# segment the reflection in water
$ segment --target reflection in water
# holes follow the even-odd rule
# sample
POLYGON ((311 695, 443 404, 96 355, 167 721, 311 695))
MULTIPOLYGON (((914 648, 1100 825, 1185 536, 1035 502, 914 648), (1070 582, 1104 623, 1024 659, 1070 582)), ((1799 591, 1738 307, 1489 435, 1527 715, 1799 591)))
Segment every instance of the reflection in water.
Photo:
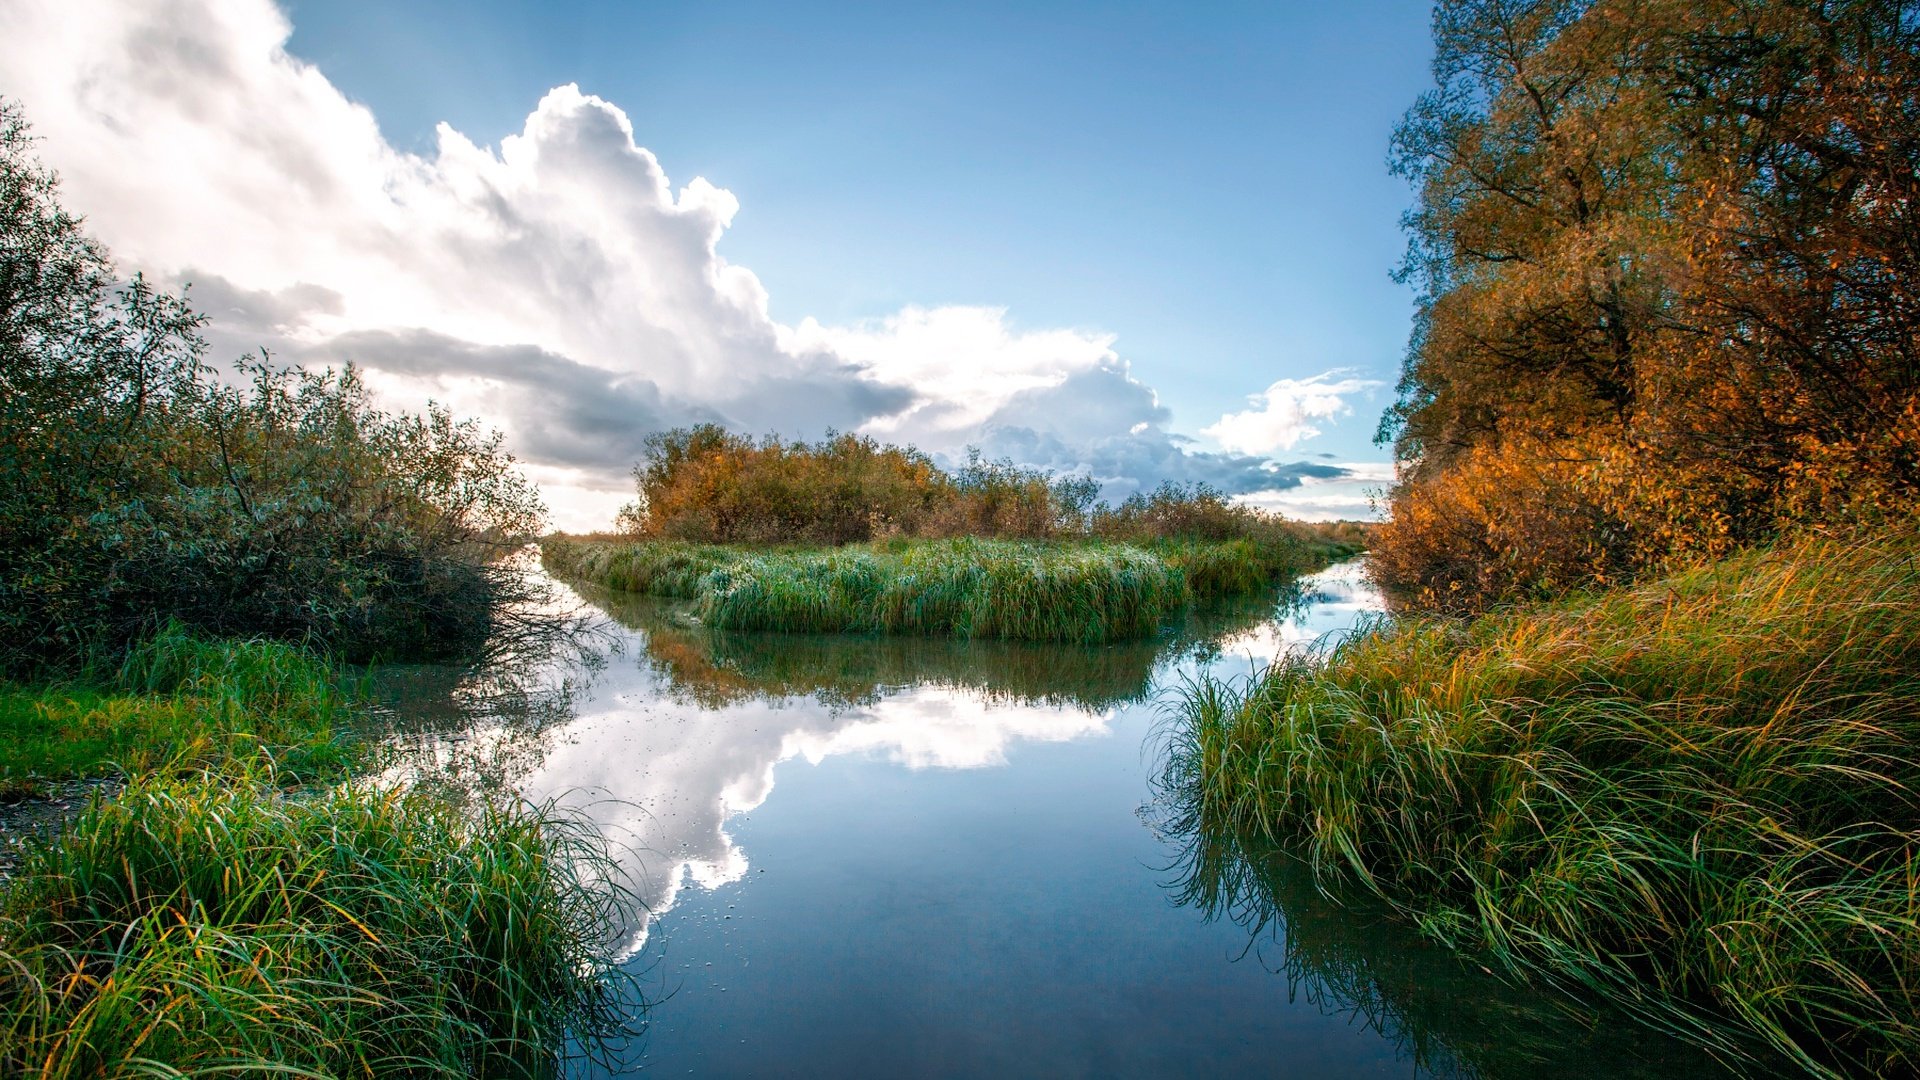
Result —
MULTIPOLYGON (((1158 641, 1090 647, 929 639, 724 634, 702 626, 675 604, 583 589, 612 619, 598 660, 496 666, 482 673, 406 668, 383 677, 415 775, 424 781, 551 800, 587 818, 618 848, 626 885, 645 906, 623 930, 637 954, 653 921, 694 885, 710 890, 746 877, 749 861, 728 826, 769 799, 780 762, 867 758, 917 769, 971 770, 1005 763, 1018 743, 1083 743, 1016 768, 972 774, 986 785, 916 783, 883 787, 906 821, 925 815, 933 832, 877 830, 907 840, 849 865, 833 825, 776 851, 772 816, 750 828, 782 888, 811 880, 822 892, 788 892, 779 916, 820 904, 789 939, 758 932, 759 956, 786 960, 760 995, 730 994, 724 1013, 711 997, 678 999, 677 1053, 697 1043, 713 1071, 765 1071, 765 1059, 717 1056, 739 1043, 721 1016, 736 1016, 739 1032, 794 1040, 789 1072, 831 1072, 828 1062, 875 1071, 879 1041, 851 1023, 847 1043, 801 1047, 818 1022, 780 1029, 774 1017, 823 999, 832 1018, 901 1007, 919 991, 887 983, 886 964, 858 965, 816 985, 817 969, 869 938, 876 955, 939 958, 920 981, 971 980, 965 1000, 987 1002, 973 1024, 951 1003, 898 1014, 901 1062, 918 1062, 915 1039, 974 1040, 1004 1030, 1012 1057, 963 1060, 1087 1062, 1129 1033, 1185 1053, 1227 1055, 1274 1021, 1275 1004, 1256 987, 1235 999, 1210 952, 1197 967, 1172 959, 1198 919, 1156 924, 1167 908, 1115 899, 1154 887, 1141 873, 1157 842, 1131 818, 1103 817, 1105 805, 1136 809, 1146 786, 1137 747, 1099 739, 1120 730, 1145 736, 1156 689, 1199 670, 1255 669, 1381 609, 1355 562, 1263 598, 1199 609, 1158 641), (1168 1026, 1075 1001, 1129 1008, 1128 986, 1149 987, 1178 977, 1220 1035, 1172 1002, 1153 1002, 1168 1026), (1021 909, 1043 912, 1034 968, 972 945, 952 954, 952 941, 1028 941, 1015 930, 1021 909), (1035 833, 977 797, 941 804, 939 792, 995 790, 1005 797, 1038 788, 1046 794, 1025 806, 1048 822, 1035 833), (1047 843, 1066 822, 1109 821, 1116 848, 1074 839, 1049 862, 1012 845, 1047 843), (794 864, 823 857, 825 863, 871 867, 837 892, 794 864), (1031 998, 993 987, 1000 969, 1033 971, 1031 998), (988 881, 972 903, 982 922, 952 912, 953 895, 988 881), (1107 930, 1169 947, 1113 950, 1107 930), (1104 928, 1076 947, 1072 927, 1089 918, 1104 928), (942 918, 966 932, 937 939, 942 918), (794 999, 778 999, 777 988, 805 985, 794 999), (851 909, 867 917, 834 924, 851 909)), ((1547 1007, 1363 909, 1331 903, 1283 856, 1248 853, 1183 812, 1179 775, 1161 776, 1153 824, 1180 855, 1176 899, 1214 921, 1223 915, 1249 932, 1244 950, 1325 1013, 1348 1016, 1383 1035, 1422 1070, 1442 1075, 1675 1074, 1639 1066, 1641 1029, 1547 1007)), ((1405 1062, 1364 1063, 1365 1045, 1334 1051, 1340 1074, 1404 1075, 1405 1062)), ((1677 1070, 1711 1072, 1706 1063, 1684 1056, 1677 1070)), ((1271 1062, 1279 1070, 1312 1064, 1298 1055, 1271 1062)), ((783 821, 806 811, 804 800, 783 807, 783 821)), ((680 922, 674 940, 700 940, 680 922)), ((1188 1061, 1195 1072, 1227 1056, 1188 1061)))
POLYGON ((1285 655, 1326 644, 1345 635, 1362 631, 1375 620, 1384 617, 1385 599, 1367 577, 1365 560, 1357 559, 1342 563, 1300 580, 1293 586, 1284 606, 1267 617, 1222 627, 1220 635, 1196 646, 1196 657, 1203 660, 1244 660, 1250 673, 1263 669, 1285 655))
POLYGON ((1362 897, 1330 898, 1315 886, 1312 869, 1287 853, 1201 828, 1167 838, 1181 845, 1170 890, 1176 904, 1196 908, 1210 921, 1224 917, 1247 931, 1246 957, 1287 978, 1290 991, 1329 1014, 1344 1015, 1387 1038, 1420 1072, 1442 1077, 1481 1077, 1487 1080, 1582 1076, 1672 1078, 1732 1075, 1705 1053, 1651 1030, 1614 1009, 1509 984, 1392 919, 1383 906, 1362 897))
POLYGON ((1092 646, 1011 641, 977 641, 901 636, 861 636, 727 632, 706 627, 690 616, 686 603, 578 585, 581 596, 602 608, 623 627, 636 632, 646 660, 667 680, 677 700, 703 707, 718 707, 756 698, 810 696, 829 706, 868 706, 908 686, 970 691, 984 700, 1101 710, 1145 700, 1153 692, 1155 669, 1190 655, 1216 653, 1223 641, 1254 633, 1305 608, 1309 594, 1296 583, 1258 595, 1195 606, 1157 639, 1092 646))
POLYGON ((890 637, 737 634, 714 631, 687 617, 682 605, 582 586, 579 596, 603 608, 617 624, 602 662, 588 667, 555 663, 512 671, 498 667, 481 680, 428 669, 388 677, 388 696, 411 721, 409 765, 420 780, 487 791, 510 787, 535 801, 553 801, 588 818, 623 852, 620 862, 645 910, 635 914, 630 948, 643 944, 649 918, 667 911, 688 882, 710 889, 741 879, 748 860, 727 832, 728 819, 759 807, 770 794, 779 762, 847 754, 877 755, 909 768, 972 768, 1002 764, 1014 742, 1060 742, 1107 732, 1115 709, 1151 696, 1157 670, 1188 657, 1216 654, 1222 642, 1255 635, 1276 616, 1299 610, 1306 594, 1298 586, 1231 603, 1197 607, 1158 641, 1098 646, 890 637))

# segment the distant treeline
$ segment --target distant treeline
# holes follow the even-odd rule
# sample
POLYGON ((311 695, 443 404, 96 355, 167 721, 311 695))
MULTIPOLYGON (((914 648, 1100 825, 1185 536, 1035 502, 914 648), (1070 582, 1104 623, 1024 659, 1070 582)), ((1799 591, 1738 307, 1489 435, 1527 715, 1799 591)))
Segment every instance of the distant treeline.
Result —
POLYGON ((205 363, 200 316, 181 296, 121 278, 105 252, 57 202, 55 177, 31 157, 27 126, 17 107, 0 100, 0 502, 0 675, 70 667, 90 654, 115 652, 173 620, 216 637, 261 634, 307 642, 345 656, 429 656, 473 650, 494 632, 503 606, 528 586, 498 559, 539 532, 544 509, 497 438, 437 407, 419 416, 378 411, 353 370, 315 374, 258 361, 239 366, 248 386, 230 386, 205 363))
POLYGON ((1858 0, 1746 0, 1708 4, 1658 0, 1443 2, 1435 13, 1437 87, 1420 98, 1393 137, 1393 164, 1419 185, 1403 276, 1423 289, 1398 401, 1381 430, 1395 441, 1401 476, 1375 550, 1377 572, 1406 596, 1455 611, 1629 578, 1666 561, 1717 557, 1803 522, 1830 524, 1910 515, 1920 496, 1920 64, 1920 20, 1911 4, 1858 0))
POLYGON ((867 437, 835 433, 815 443, 743 436, 710 424, 658 433, 648 440, 646 458, 634 468, 639 498, 620 513, 619 530, 630 537, 711 543, 840 545, 892 537, 1043 539, 1079 537, 1134 541, 1175 538, 1210 540, 1246 539, 1288 542, 1307 534, 1359 543, 1365 525, 1305 525, 1229 501, 1225 494, 1205 484, 1167 484, 1114 505, 1098 502, 1098 482, 1080 475, 1061 476, 971 454, 965 466, 948 472, 916 448, 887 445, 867 437))

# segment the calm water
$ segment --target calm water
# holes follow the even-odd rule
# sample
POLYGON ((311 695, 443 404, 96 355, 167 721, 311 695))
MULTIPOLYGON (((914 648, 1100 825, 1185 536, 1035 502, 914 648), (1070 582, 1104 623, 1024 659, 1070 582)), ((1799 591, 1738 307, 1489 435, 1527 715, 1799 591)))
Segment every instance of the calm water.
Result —
POLYGON ((649 1005, 645 1035, 581 1076, 631 1072, 705 1076, 1151 1076, 1213 1074, 1313 1076, 1703 1076, 1717 1072, 1701 1055, 1619 1018, 1513 989, 1358 906, 1331 904, 1289 860, 1206 837, 1170 835, 1155 802, 1160 690, 1202 671, 1239 675, 1359 620, 1379 605, 1353 564, 1328 570, 1283 595, 1198 613, 1164 642, 1099 648, 710 634, 667 603, 583 592, 613 618, 612 652, 596 667, 544 671, 529 680, 437 681, 431 672, 396 690, 422 755, 468 784, 503 786, 580 809, 620 846, 631 887, 648 908, 621 931, 649 1005))

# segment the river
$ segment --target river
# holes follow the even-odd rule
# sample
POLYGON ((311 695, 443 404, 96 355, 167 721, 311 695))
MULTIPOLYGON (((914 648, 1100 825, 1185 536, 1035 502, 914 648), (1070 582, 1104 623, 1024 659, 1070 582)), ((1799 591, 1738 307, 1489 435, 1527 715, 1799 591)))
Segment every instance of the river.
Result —
POLYGON ((618 936, 647 1004, 643 1034, 575 1075, 812 1076, 1709 1076, 1721 1071, 1696 1051, 1603 1009, 1509 986, 1358 903, 1328 902, 1288 858, 1170 829, 1159 790, 1163 691, 1203 672, 1237 677, 1354 626, 1381 607, 1356 562, 1330 568, 1277 595, 1197 612, 1160 642, 1090 648, 929 640, 714 635, 668 603, 583 589, 579 596, 609 617, 597 660, 475 680, 427 670, 389 684, 421 773, 555 801, 588 818, 612 842, 640 907, 618 936))

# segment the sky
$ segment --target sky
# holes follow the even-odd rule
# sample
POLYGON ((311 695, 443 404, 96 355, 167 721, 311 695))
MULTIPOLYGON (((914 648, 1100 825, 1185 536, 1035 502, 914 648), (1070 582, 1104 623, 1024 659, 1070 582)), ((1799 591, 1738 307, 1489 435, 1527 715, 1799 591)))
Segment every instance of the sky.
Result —
POLYGON ((830 428, 916 444, 951 462, 975 446, 991 457, 1095 477, 1111 499, 1167 481, 1199 481, 1300 517, 1361 516, 1392 468, 1372 438, 1405 350, 1413 296, 1389 277, 1405 245, 1397 224, 1412 195, 1384 164, 1391 127, 1429 81, 1428 5, 1412 2, 1201 4, 388 3, 333 0, 11 0, 0 7, 0 94, 20 101, 64 194, 125 269, 191 289, 217 360, 265 346, 284 363, 360 366, 385 403, 408 408, 436 399, 501 429, 565 529, 605 527, 632 491, 628 472, 651 432, 698 421, 810 439, 830 428))

